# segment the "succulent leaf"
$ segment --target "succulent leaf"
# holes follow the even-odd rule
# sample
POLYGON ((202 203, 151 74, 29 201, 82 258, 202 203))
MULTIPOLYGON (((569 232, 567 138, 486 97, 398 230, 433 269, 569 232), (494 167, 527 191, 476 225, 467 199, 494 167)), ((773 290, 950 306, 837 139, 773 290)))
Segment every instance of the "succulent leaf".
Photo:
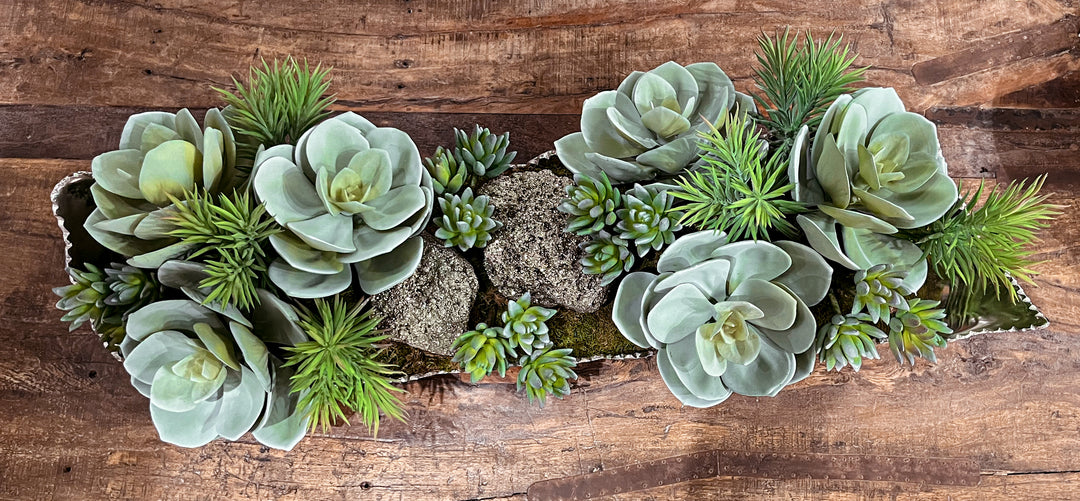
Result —
POLYGON ((617 220, 617 209, 621 207, 622 197, 618 189, 613 187, 610 181, 605 173, 601 173, 599 181, 581 173, 574 176, 575 184, 566 187, 567 198, 563 199, 558 207, 559 211, 573 216, 566 228, 566 232, 582 235, 592 235, 602 230, 607 226, 614 226, 617 220))
POLYGON ((438 201, 442 216, 434 220, 438 227, 435 236, 443 240, 446 247, 456 246, 463 251, 473 248, 483 248, 491 238, 491 233, 502 227, 502 223, 493 218, 494 206, 490 204, 489 196, 481 195, 474 198, 472 188, 467 188, 459 195, 446 193, 438 201))
POLYGON ((500 376, 504 376, 509 359, 516 356, 516 352, 505 333, 504 329, 496 327, 489 327, 483 323, 479 323, 475 329, 464 333, 455 341, 451 348, 455 353, 452 360, 461 365, 464 371, 470 375, 471 382, 475 384, 493 371, 497 370, 500 376))
POLYGON ((905 310, 909 307, 905 296, 914 293, 905 286, 906 272, 894 270, 890 264, 877 264, 865 270, 858 270, 855 275, 855 296, 851 313, 856 314, 865 309, 872 323, 881 321, 888 325, 891 318, 891 312, 893 308, 905 310))
POLYGON ((946 347, 947 341, 942 335, 948 335, 954 331, 943 322, 947 312, 942 308, 936 308, 941 302, 916 298, 908 300, 908 309, 899 310, 889 324, 889 339, 890 349, 902 366, 906 362, 914 366, 916 357, 921 357, 933 363, 936 359, 933 347, 946 347))
POLYGON ((475 125, 471 135, 464 130, 454 129, 456 144, 452 157, 460 164, 468 168, 475 180, 488 179, 494 178, 508 169, 516 155, 516 151, 507 151, 509 144, 509 132, 496 136, 488 129, 475 125))
POLYGON ((70 330, 74 330, 87 322, 96 331, 108 350, 117 351, 125 336, 124 319, 131 312, 157 299, 160 292, 160 286, 152 275, 138 268, 118 263, 114 263, 103 269, 85 262, 86 271, 71 267, 66 269, 73 284, 52 289, 61 299, 56 303, 57 308, 67 312, 61 319, 71 323, 70 330))
POLYGON ((669 192, 652 187, 647 187, 636 184, 633 188, 624 194, 624 208, 617 210, 618 221, 617 226, 621 239, 634 243, 638 256, 643 257, 651 250, 659 250, 665 245, 675 241, 674 232, 683 229, 679 221, 683 213, 671 210, 674 198, 669 192))
POLYGON ((424 166, 431 177, 435 195, 440 196, 447 194, 459 194, 464 186, 470 183, 470 172, 464 163, 454 156, 453 152, 438 146, 433 157, 424 159, 424 166))
POLYGON ((848 315, 834 315, 829 322, 822 326, 818 331, 815 345, 820 361, 826 363, 826 369, 839 371, 849 364, 856 371, 860 370, 863 359, 880 359, 876 346, 877 340, 885 339, 887 335, 875 326, 875 322, 868 313, 853 313, 848 315))
POLYGON ((530 402, 539 402, 540 407, 545 406, 549 394, 561 399, 570 393, 570 387, 569 380, 577 379, 577 374, 571 369, 577 365, 576 359, 571 356, 572 349, 555 349, 550 346, 522 356, 519 362, 521 367, 517 380, 517 387, 518 391, 525 389, 530 402))
POLYGON ((588 241, 580 244, 583 254, 581 261, 583 272, 588 275, 603 275, 601 285, 608 285, 625 272, 629 272, 635 261, 634 255, 629 248, 629 243, 618 236, 601 230, 588 241))
POLYGON ((517 300, 508 301, 507 311, 502 313, 501 319, 504 324, 504 337, 508 338, 510 348, 515 349, 520 348, 525 355, 530 355, 535 349, 542 349, 551 345, 546 321, 555 315, 557 310, 531 305, 531 293, 527 292, 517 300))

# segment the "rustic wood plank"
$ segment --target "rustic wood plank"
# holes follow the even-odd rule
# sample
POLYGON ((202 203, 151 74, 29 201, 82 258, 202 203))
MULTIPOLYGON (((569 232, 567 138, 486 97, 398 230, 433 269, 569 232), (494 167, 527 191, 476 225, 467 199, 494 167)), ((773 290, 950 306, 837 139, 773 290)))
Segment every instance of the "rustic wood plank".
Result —
MULTIPOLYGON (((129 386, 121 365, 111 360, 86 330, 68 334, 52 308, 50 285, 63 283, 62 247, 46 201, 51 184, 68 172, 87 168, 88 161, 2 159, 0 165, 8 189, 0 191, 0 265, 7 271, 0 289, 0 405, 0 499, 70 498, 199 499, 208 495, 238 499, 266 498, 465 499, 500 497, 519 500, 533 482, 721 447, 751 451, 963 457, 975 458, 986 475, 979 487, 961 488, 877 482, 729 479, 683 484, 621 499, 669 499, 673 496, 791 498, 853 499, 889 495, 927 499, 1024 496, 1063 499, 1076 481, 1074 472, 992 476, 993 473, 1072 472, 1080 455, 1074 432, 1080 425, 1080 396, 1075 391, 1075 370, 1080 364, 1080 263, 1080 214, 1066 213, 1045 237, 1040 287, 1029 291, 1052 321, 1052 331, 989 335, 955 343, 941 352, 939 364, 904 371, 890 361, 871 361, 861 373, 818 373, 773 399, 736 398, 714 409, 685 409, 666 391, 651 360, 589 363, 571 395, 541 411, 516 394, 510 380, 472 386, 450 376, 406 385, 409 423, 386 422, 376 441, 359 428, 339 428, 307 438, 291 453, 267 450, 248 438, 189 451, 159 443, 143 398, 129 386)), ((1077 194, 1050 179, 1058 203, 1078 204, 1077 194)), ((1057 133, 1020 131, 1029 139, 1057 133)), ((1078 169, 1075 157, 1060 169, 1078 169)))
MULTIPOLYGON (((1001 45, 991 69, 932 85, 914 78, 911 65, 959 53, 970 59, 987 40, 1003 40, 1018 33, 1046 33, 1032 47, 1058 46, 1056 27, 1065 26, 1076 7, 1068 0, 1017 3, 1012 0, 983 1, 976 9, 957 3, 889 2, 845 9, 825 0, 745 2, 713 0, 686 6, 636 0, 581 0, 540 4, 531 0, 456 2, 434 0, 296 1, 285 7, 265 1, 223 3, 206 0, 122 1, 15 0, 0 5, 0 74, 7 84, 0 88, 0 104, 30 104, 180 107, 209 107, 218 101, 210 85, 224 86, 256 59, 291 54, 335 66, 337 93, 348 105, 367 110, 576 114, 584 97, 615 86, 629 71, 650 68, 667 61, 718 61, 743 89, 748 89, 756 32, 786 26, 845 32, 861 54, 859 63, 873 66, 868 79, 876 85, 895 86, 911 108, 922 110, 933 105, 977 105, 1077 70, 1076 55, 1001 45)), ((953 75, 939 72, 932 81, 953 75)))

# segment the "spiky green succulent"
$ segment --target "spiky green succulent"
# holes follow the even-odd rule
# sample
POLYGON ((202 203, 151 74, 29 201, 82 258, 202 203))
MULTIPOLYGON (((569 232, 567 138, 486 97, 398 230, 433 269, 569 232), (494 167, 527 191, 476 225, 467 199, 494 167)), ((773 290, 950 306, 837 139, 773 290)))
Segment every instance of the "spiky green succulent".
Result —
POLYGON ((509 144, 509 132, 499 135, 495 135, 488 129, 475 125, 471 135, 464 130, 454 129, 456 144, 453 155, 459 163, 463 163, 477 180, 494 178, 508 169, 516 155, 517 151, 507 151, 509 144))
POLYGON ((877 323, 867 313, 855 313, 847 315, 834 315, 830 320, 818 330, 816 344, 817 351, 820 361, 825 363, 827 370, 840 370, 849 365, 856 371, 860 370, 863 359, 880 359, 876 346, 876 340, 887 338, 886 334, 873 324, 877 323))
POLYGON ((515 350, 511 347, 503 329, 498 327, 490 327, 483 323, 479 323, 475 329, 464 333, 454 342, 451 349, 456 353, 451 360, 460 364, 464 371, 469 374, 472 382, 477 383, 492 372, 497 370, 500 376, 504 376, 510 358, 516 356, 515 350))
POLYGON ((643 257, 651 250, 659 250, 665 245, 675 240, 674 232, 683 229, 679 221, 683 213, 671 210, 675 198, 666 191, 652 187, 636 185, 624 194, 624 208, 617 210, 618 221, 617 228, 620 232, 620 238, 634 243, 638 256, 643 257))
POLYGON ((483 248, 491 238, 491 232, 502 227, 502 223, 493 218, 494 207, 486 195, 474 196, 471 188, 466 188, 460 195, 446 193, 438 201, 442 216, 434 220, 438 228, 434 236, 443 240, 446 247, 456 246, 463 251, 473 248, 483 248))
POLYGON ((52 289, 60 298, 56 306, 67 313, 61 319, 71 323, 68 330, 74 330, 88 322, 110 351, 117 351, 125 335, 124 318, 127 314, 155 300, 159 294, 159 285, 151 275, 137 268, 117 263, 103 269, 86 262, 84 271, 70 266, 67 271, 73 284, 52 289))
POLYGON ((542 349, 551 345, 546 321, 556 314, 556 310, 537 306, 531 304, 531 293, 527 292, 518 299, 509 301, 506 311, 502 313, 501 319, 504 324, 504 335, 509 341, 510 347, 514 349, 520 348, 527 356, 537 349, 542 349))
POLYGON ((905 297, 913 293, 905 284, 906 273, 895 269, 889 264, 876 264, 868 269, 857 271, 855 275, 855 296, 851 313, 856 314, 865 309, 873 323, 881 321, 886 324, 890 323, 892 309, 908 309, 908 303, 905 297))
POLYGON ((517 381, 517 388, 519 392, 524 387, 530 402, 538 401, 540 406, 545 406, 548 395, 560 398, 570 393, 570 386, 569 381, 577 378, 577 374, 571 369, 577 365, 576 359, 571 356, 572 350, 567 348, 563 349, 556 349, 550 347, 522 356, 519 362, 521 366, 517 381))
POLYGON ((617 219, 617 210, 621 207, 622 197, 618 189, 613 187, 606 174, 601 172, 599 181, 583 174, 574 174, 575 184, 566 187, 567 198, 563 199, 557 210, 572 216, 570 222, 564 231, 581 235, 589 235, 599 232, 606 226, 611 226, 615 224, 617 219))
POLYGON ((434 191, 437 196, 460 193, 463 187, 469 184, 470 173, 465 164, 458 159, 452 151, 439 146, 433 156, 424 159, 424 166, 431 177, 434 191))
POLYGON ((889 342, 891 351, 902 365, 906 362, 914 366, 916 357, 921 357, 931 362, 936 362, 936 357, 932 348, 946 346, 947 342, 943 335, 948 335, 954 331, 943 321, 947 314, 943 308, 936 308, 941 302, 915 298, 908 300, 908 309, 898 311, 889 324, 889 342))
POLYGON ((580 244, 583 254, 581 261, 584 273, 588 275, 603 275, 601 285, 608 285, 624 273, 629 271, 635 262, 634 254, 630 251, 628 242, 617 236, 602 230, 588 241, 580 244))

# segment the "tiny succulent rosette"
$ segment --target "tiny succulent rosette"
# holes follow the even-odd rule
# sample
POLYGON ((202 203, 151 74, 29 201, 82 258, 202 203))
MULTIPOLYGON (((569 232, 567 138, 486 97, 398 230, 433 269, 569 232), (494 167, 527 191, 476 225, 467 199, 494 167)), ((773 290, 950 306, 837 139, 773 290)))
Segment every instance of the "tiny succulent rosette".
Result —
POLYGON ((915 292, 905 287, 904 282, 906 275, 902 272, 894 270, 890 264, 878 264, 855 273, 855 297, 852 308, 852 313, 857 313, 865 309, 869 315, 871 322, 876 323, 880 320, 886 324, 890 322, 892 308, 907 309, 908 303, 905 297, 915 292))
POLYGON ((458 163, 462 163, 469 168, 473 176, 477 179, 490 179, 506 171, 510 166, 517 153, 516 151, 507 151, 509 146, 509 132, 497 136, 488 129, 476 125, 470 135, 463 130, 454 129, 456 145, 454 155, 458 163))
POLYGON ((648 72, 635 71, 625 78, 616 90, 604 91, 584 101, 580 123, 581 131, 566 136, 554 142, 558 157, 567 168, 576 174, 584 174, 596 179, 604 172, 615 184, 651 179, 659 174, 677 174, 698 159, 697 132, 705 130, 721 116, 733 110, 737 102, 745 111, 754 107, 750 97, 737 93, 730 79, 715 63, 697 63, 684 66, 674 62, 667 62, 648 72))
POLYGON ((812 371, 815 355, 816 320, 809 308, 823 299, 832 283, 832 269, 816 251, 796 242, 729 241, 722 232, 704 231, 681 236, 661 256, 657 264, 658 274, 637 271, 626 276, 617 290, 612 317, 623 336, 639 347, 656 349, 659 372, 672 393, 687 406, 708 407, 724 401, 733 393, 751 396, 773 396, 786 386, 804 378, 812 371))
POLYGON ((556 349, 549 347, 523 356, 520 361, 521 368, 517 380, 517 387, 518 391, 524 388, 530 402, 538 402, 541 407, 545 406, 548 395, 552 395, 560 399, 571 392, 569 381, 577 378, 577 374, 571 369, 577 365, 577 360, 571 356, 572 349, 556 349))
POLYGON ((67 270, 72 284, 54 288, 53 292, 61 298, 55 306, 66 313, 60 320, 70 322, 69 330, 73 331, 88 321, 110 351, 117 351, 125 334, 124 321, 125 315, 156 299, 159 292, 159 285, 150 275, 140 269, 116 263, 103 269, 86 262, 84 271, 70 266, 67 270))
POLYGON ((602 275, 601 284, 606 286, 631 269, 635 261, 634 255, 629 248, 629 243, 618 236, 602 230, 588 241, 580 244, 583 253, 581 263, 584 273, 588 275, 602 275))
POLYGON ((407 134, 395 128, 377 127, 359 115, 349 112, 326 120, 306 132, 295 145, 280 145, 258 152, 251 185, 267 211, 284 230, 268 238, 280 257, 271 263, 268 272, 271 281, 289 296, 297 298, 319 298, 342 292, 352 284, 354 269, 360 288, 368 295, 378 294, 408 278, 419 264, 423 248, 420 234, 429 219, 434 200, 431 176, 423 167, 415 144, 407 134))
POLYGON ((121 344, 125 367, 135 388, 150 400, 151 416, 162 441, 185 447, 200 447, 219 437, 235 441, 250 430, 256 440, 269 447, 289 450, 304 436, 307 426, 306 414, 296 405, 301 395, 290 393, 290 372, 267 348, 268 344, 292 345, 306 339, 295 323, 297 317, 292 308, 266 291, 260 289, 261 302, 249 318, 222 315, 192 299, 163 300, 146 306, 132 313, 127 319, 127 336, 121 344))
POLYGON ((555 315, 556 310, 534 305, 531 302, 531 294, 527 292, 517 300, 508 301, 507 310, 502 314, 501 319, 504 324, 504 335, 509 341, 510 348, 519 349, 527 355, 538 349, 542 349, 551 345, 546 322, 555 315))
POLYGON ((442 196, 447 193, 452 194, 460 193, 463 187, 467 185, 470 177, 469 172, 465 164, 457 159, 452 152, 439 146, 432 158, 424 158, 424 166, 431 178, 435 195, 442 196))
POLYGON ((435 236, 443 240, 446 247, 456 246, 463 251, 473 248, 483 248, 491 238, 491 233, 502 227, 502 223, 493 218, 494 206, 490 204, 490 199, 487 195, 474 196, 471 188, 467 188, 459 195, 449 193, 438 199, 441 217, 434 218, 437 228, 435 236))
POLYGON ((613 187, 609 179, 605 173, 601 173, 598 180, 582 174, 574 174, 575 184, 566 187, 567 198, 563 200, 556 209, 571 216, 571 220, 564 231, 581 235, 587 235, 594 234, 602 230, 607 226, 615 226, 617 219, 617 209, 621 208, 622 196, 618 189, 613 187))
POLYGON ((876 346, 877 340, 886 339, 886 334, 875 326, 876 322, 866 312, 847 315, 835 315, 824 325, 819 329, 816 345, 820 360, 826 364, 826 369, 838 371, 849 365, 856 371, 860 370, 863 359, 880 359, 876 346))
POLYGON ((921 357, 931 362, 936 362, 936 357, 932 348, 946 346, 947 342, 943 336, 954 332, 945 322, 946 313, 944 309, 937 307, 941 302, 915 298, 908 301, 908 309, 898 311, 889 324, 889 341, 890 349, 899 362, 914 365, 916 357, 921 357))
POLYGON ((811 145, 807 140, 808 131, 801 131, 792 152, 789 172, 796 200, 816 204, 819 210, 848 227, 865 229, 880 233, 895 233, 898 228, 915 228, 927 225, 942 217, 952 206, 958 195, 957 187, 949 177, 937 136, 936 126, 921 115, 907 111, 894 90, 890 88, 865 88, 837 98, 825 113, 811 145))
POLYGON ((618 221, 617 227, 623 240, 633 242, 639 257, 643 257, 651 250, 659 250, 675 240, 674 232, 681 230, 683 226, 678 222, 683 213, 671 211, 675 197, 665 190, 650 186, 636 185, 624 194, 624 208, 617 210, 618 221))
POLYGON ((165 261, 186 253, 192 247, 169 235, 172 226, 166 220, 173 210, 173 201, 203 190, 213 193, 228 187, 235 177, 236 144, 231 128, 219 110, 211 108, 206 114, 204 127, 200 127, 187 108, 176 113, 148 112, 132 115, 128 120, 121 134, 119 149, 99 155, 93 159, 91 167, 95 182, 90 188, 96 207, 84 223, 85 230, 101 245, 127 258, 128 264, 142 268, 155 268, 165 261))
POLYGON ((509 358, 516 356, 516 352, 511 346, 503 328, 495 327, 490 327, 483 323, 479 323, 475 329, 462 334, 454 343, 451 349, 456 353, 451 360, 461 365, 464 371, 470 375, 471 382, 476 383, 492 372, 497 370, 500 376, 505 376, 509 358))

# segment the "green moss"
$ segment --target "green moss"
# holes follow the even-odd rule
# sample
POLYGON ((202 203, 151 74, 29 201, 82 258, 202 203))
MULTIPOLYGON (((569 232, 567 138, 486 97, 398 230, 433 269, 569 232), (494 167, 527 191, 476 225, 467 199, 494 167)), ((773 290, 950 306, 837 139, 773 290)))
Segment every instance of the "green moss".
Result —
POLYGON ((611 320, 612 304, 609 302, 596 313, 586 314, 562 309, 547 323, 551 340, 557 348, 573 348, 573 356, 579 359, 602 355, 619 355, 636 353, 644 351, 624 338, 611 320))

